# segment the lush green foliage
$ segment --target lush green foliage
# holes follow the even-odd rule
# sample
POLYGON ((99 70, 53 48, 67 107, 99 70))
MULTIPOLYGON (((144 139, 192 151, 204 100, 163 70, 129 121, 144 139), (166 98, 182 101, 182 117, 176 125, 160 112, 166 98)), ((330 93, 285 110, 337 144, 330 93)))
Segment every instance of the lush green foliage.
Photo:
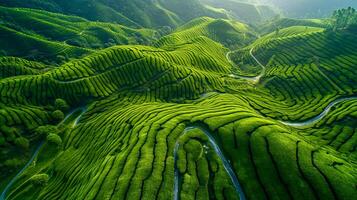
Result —
MULTIPOLYGON (((146 29, 134 29, 115 24, 88 21, 82 18, 28 9, 0 8, 7 15, 0 15, 6 23, 1 24, 2 33, 12 32, 15 36, 1 40, 22 38, 21 42, 39 45, 39 41, 51 48, 62 45, 84 52, 67 54, 68 58, 55 56, 46 58, 50 61, 60 59, 62 63, 41 62, 41 56, 34 61, 20 54, 0 58, 0 186, 2 190, 22 166, 26 166, 6 192, 6 199, 170 199, 174 197, 175 172, 177 168, 179 183, 178 195, 182 199, 240 199, 222 160, 205 131, 211 135, 224 154, 248 199, 354 199, 357 195, 357 99, 338 102, 322 119, 303 127, 292 126, 287 122, 302 122, 318 115, 332 102, 341 98, 355 96, 357 92, 357 36, 349 30, 331 31, 324 30, 326 20, 301 20, 279 19, 262 28, 262 32, 270 32, 257 39, 253 27, 237 21, 204 17, 195 19, 172 31, 167 27, 157 32, 146 29), (113 46, 99 50, 91 46, 63 44, 73 35, 79 40, 102 41, 103 35, 110 34, 109 38, 133 38, 129 33, 147 35, 148 46, 134 39, 126 45, 113 46), (253 81, 241 75, 255 76, 261 72, 263 64, 264 70, 260 78, 253 81), (89 31, 94 25, 102 31, 89 31), (41 27, 52 31, 46 33, 40 32, 41 27), (149 33, 159 38, 149 38, 149 33), (180 145, 175 155, 176 144, 180 145), (36 25, 25 25, 30 22, 36 25)), ((38 2, 40 6, 48 6, 58 10, 65 3, 58 1, 38 2)), ((27 52, 25 48, 9 45, 3 47, 4 51, 27 52)), ((187 0, 180 4, 176 1, 170 1, 186 8, 191 5, 187 0)), ((168 12, 162 5, 169 7, 168 2, 163 2, 155 7, 168 12)), ((130 3, 128 9, 132 10, 135 3, 142 2, 137 0, 130 3)), ((92 5, 103 5, 103 1, 95 1, 92 5)), ((148 9, 152 7, 155 1, 148 1, 148 9)), ((40 46, 41 51, 48 52, 45 46, 40 46)), ((176 14, 170 13, 173 21, 176 14)), ((183 21, 195 16, 187 16, 183 21)))
POLYGON ((217 8, 222 8, 228 11, 228 14, 232 17, 236 19, 241 20, 248 23, 257 23, 262 21, 265 20, 273 18, 276 14, 276 12, 269 6, 260 6, 245 2, 241 1, 229 0, 201 0, 201 1, 206 3, 217 8))
POLYGON ((152 0, 148 1, 138 0, 117 0, 107 1, 101 0, 97 1, 89 0, 74 0, 70 1, 56 0, 0 0, 0 5, 41 9, 54 12, 60 12, 66 14, 77 15, 93 21, 98 21, 113 22, 136 28, 143 27, 151 28, 155 27, 168 26, 175 27, 184 22, 200 16, 222 17, 226 17, 224 13, 217 12, 213 10, 208 9, 197 0, 152 0))
POLYGON ((0 28, 1 32, 0 43, 0 49, 5 56, 15 56, 27 59, 50 63, 54 62, 59 63, 68 61, 70 58, 79 57, 92 52, 92 49, 98 49, 112 46, 120 44, 148 44, 155 40, 156 31, 148 29, 134 29, 116 24, 89 21, 79 17, 69 16, 36 10, 0 7, 0 28))
POLYGON ((185 42, 189 42, 192 38, 200 36, 204 36, 209 38, 217 42, 222 44, 228 48, 233 49, 239 48, 249 43, 255 36, 253 31, 246 25, 242 23, 235 21, 231 20, 215 19, 205 17, 195 19, 180 27, 173 33, 167 36, 161 38, 156 44, 160 46, 167 45, 174 45, 181 44, 185 42))
POLYGON ((343 9, 337 10, 334 12, 332 17, 334 20, 333 24, 333 28, 334 30, 351 28, 351 27, 355 28, 357 25, 357 13, 355 9, 351 7, 346 8, 348 9, 343 9))

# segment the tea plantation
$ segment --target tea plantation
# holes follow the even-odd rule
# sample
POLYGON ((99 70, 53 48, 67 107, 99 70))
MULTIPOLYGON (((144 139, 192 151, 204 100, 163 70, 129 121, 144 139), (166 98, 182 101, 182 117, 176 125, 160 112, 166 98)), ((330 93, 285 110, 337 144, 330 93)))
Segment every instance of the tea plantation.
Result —
POLYGON ((274 30, 273 25, 260 31, 252 26, 233 20, 202 17, 188 22, 168 34, 154 36, 156 31, 151 29, 131 28, 117 24, 89 21, 82 18, 36 10, 0 7, 0 49, 7 52, 0 59, 0 181, 1 200, 48 199, 220 199, 357 199, 357 34, 351 30, 331 30, 316 20, 282 20, 283 28, 264 34, 267 30, 274 30), (39 50, 31 56, 27 55, 34 46, 39 50))

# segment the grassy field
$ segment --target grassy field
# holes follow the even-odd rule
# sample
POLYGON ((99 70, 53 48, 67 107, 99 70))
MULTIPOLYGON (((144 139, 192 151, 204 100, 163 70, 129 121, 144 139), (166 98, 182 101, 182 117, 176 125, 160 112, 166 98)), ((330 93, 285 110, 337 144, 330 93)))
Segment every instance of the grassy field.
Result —
POLYGON ((70 58, 78 58, 90 53, 95 49, 105 48, 116 45, 139 44, 149 44, 155 41, 160 35, 158 32, 150 29, 135 29, 117 24, 89 21, 83 18, 36 10, 20 8, 14 8, 0 7, 0 28, 1 32, 0 43, 0 50, 1 56, 15 56, 33 60, 52 62, 64 62, 70 58))
POLYGON ((272 30, 258 38, 259 30, 238 21, 203 17, 190 21, 167 34, 154 36, 156 31, 150 29, 132 28, 116 24, 89 21, 83 18, 35 10, 0 7, 1 33, 7 36, 1 38, 0 47, 8 53, 0 58, 0 186, 1 192, 13 180, 12 184, 4 195, 6 200, 45 199, 172 199, 176 196, 180 199, 353 199, 357 196, 357 89, 356 85, 357 35, 349 30, 331 31, 324 29, 322 20, 285 23, 285 27, 275 31, 273 23, 262 31, 272 30), (327 106, 343 97, 350 99, 338 102, 320 120, 303 127, 288 125, 312 119, 322 113, 327 106), (253 77, 260 73, 262 69, 257 60, 266 68, 257 82, 244 79, 247 75, 253 77), (40 51, 30 58, 26 55, 35 45, 40 51), (77 45, 68 43, 73 37, 84 42, 77 45), (53 52, 53 56, 41 57, 41 52, 53 52), (12 179, 21 169, 25 170, 16 179, 12 179), (22 45, 10 44, 9 40, 19 41, 22 45), (108 38, 113 39, 113 43, 106 45, 108 38), (97 42, 100 46, 90 46, 97 42), (59 51, 67 52, 63 56, 59 51))

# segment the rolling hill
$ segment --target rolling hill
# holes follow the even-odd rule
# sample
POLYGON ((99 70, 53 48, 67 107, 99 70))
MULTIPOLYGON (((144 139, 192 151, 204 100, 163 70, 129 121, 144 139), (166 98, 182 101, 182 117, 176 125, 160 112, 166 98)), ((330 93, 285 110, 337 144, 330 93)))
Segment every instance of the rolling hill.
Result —
POLYGON ((159 32, 149 29, 135 29, 120 25, 101 22, 94 22, 78 17, 65 15, 38 10, 17 8, 0 7, 0 18, 1 38, 0 51, 6 56, 15 56, 35 60, 60 62, 64 59, 79 57, 89 53, 94 49, 99 49, 115 45, 134 44, 148 44, 157 39, 159 32))
MULTIPOLYGON (((73 11, 60 6, 60 1, 29 1, 31 6, 46 6, 61 14, 33 9, 0 7, 1 49, 7 56, 0 56, 0 181, 1 200, 46 199, 299 199, 355 199, 357 195, 357 86, 356 82, 357 36, 351 29, 332 30, 325 28, 325 20, 307 20, 279 19, 257 29, 240 21, 205 17, 194 18, 199 12, 185 18, 174 18, 185 13, 170 14, 178 27, 172 31, 145 29, 126 24, 93 21, 80 17, 67 15, 73 11), (28 50, 39 49, 32 58, 27 57, 28 50), (63 59, 58 52, 64 47, 68 59, 63 59), (44 52, 54 56, 41 57, 44 52)), ((151 5, 169 10, 171 4, 186 8, 193 4, 188 1, 148 1, 149 14, 154 15, 151 5)), ((126 5, 130 11, 140 1, 132 1, 126 5)), ((133 21, 140 8, 126 18, 133 21)), ((150 28, 151 16, 139 15, 147 19, 150 28)), ((13 7, 24 2, 13 1, 13 7)), ((97 5, 112 1, 96 1, 97 5)))
POLYGON ((223 0, 219 1, 213 0, 199 0, 202 2, 208 5, 212 6, 216 8, 221 8, 225 9, 232 18, 248 23, 252 23, 254 24, 259 23, 263 21, 272 19, 274 17, 278 14, 273 8, 268 5, 270 4, 264 5, 253 4, 249 2, 233 0, 223 0))
POLYGON ((355 7, 357 6, 357 2, 353 0, 312 0, 314 1, 308 0, 297 0, 293 1, 279 0, 257 0, 257 3, 261 4, 274 5, 282 11, 284 15, 288 17, 307 18, 318 18, 329 17, 334 10, 344 8, 350 6, 355 7))
POLYGON ((217 42, 222 44, 228 48, 234 49, 242 47, 248 44, 252 40, 256 37, 254 31, 247 25, 237 21, 231 20, 218 19, 214 19, 206 17, 198 18, 189 22, 178 28, 172 33, 168 35, 163 37, 154 44, 160 46, 178 45, 184 43, 186 43, 194 37, 203 36, 207 37, 217 42))
POLYGON ((208 9, 197 0, 154 0, 150 1, 140 0, 133 0, 129 1, 123 0, 101 0, 97 1, 89 0, 75 0, 71 1, 53 0, 48 1, 38 0, 28 0, 24 1, 20 0, 1 0, 0 5, 16 7, 23 7, 39 9, 55 12, 59 12, 64 14, 77 15, 92 21, 99 21, 117 23, 136 28, 146 27, 147 28, 157 28, 163 26, 177 27, 179 25, 196 17, 204 16, 219 17, 226 17, 224 13, 208 9))

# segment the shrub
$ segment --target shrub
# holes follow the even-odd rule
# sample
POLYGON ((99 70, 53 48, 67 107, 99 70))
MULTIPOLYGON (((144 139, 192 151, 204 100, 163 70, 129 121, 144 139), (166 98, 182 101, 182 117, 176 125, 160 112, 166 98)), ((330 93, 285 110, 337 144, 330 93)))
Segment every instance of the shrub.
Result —
POLYGON ((64 112, 68 111, 69 107, 69 106, 65 100, 63 99, 56 99, 55 102, 55 108, 58 110, 60 110, 64 112))
POLYGON ((39 126, 39 127, 35 129, 35 134, 38 136, 46 136, 52 133, 56 134, 58 131, 57 127, 52 125, 48 125, 44 126, 39 126))
POLYGON ((39 186, 43 186, 47 184, 49 180, 49 176, 46 174, 37 174, 33 176, 32 176, 30 180, 33 185, 39 186))
POLYGON ((53 144, 57 144, 55 145, 60 146, 62 144, 62 140, 61 137, 56 134, 52 133, 50 133, 47 137, 47 141, 53 144))
POLYGON ((65 117, 63 112, 61 110, 57 110, 53 112, 52 111, 52 115, 51 113, 52 118, 55 122, 59 122, 65 118, 63 117, 65 117))
POLYGON ((19 137, 17 138, 16 138, 14 142, 16 146, 24 149, 28 149, 30 145, 29 140, 23 137, 19 137))
POLYGON ((192 159, 193 157, 194 161, 196 161, 201 157, 203 153, 203 149, 201 143, 199 141, 195 140, 191 140, 187 142, 184 147, 186 152, 192 155, 192 159))

